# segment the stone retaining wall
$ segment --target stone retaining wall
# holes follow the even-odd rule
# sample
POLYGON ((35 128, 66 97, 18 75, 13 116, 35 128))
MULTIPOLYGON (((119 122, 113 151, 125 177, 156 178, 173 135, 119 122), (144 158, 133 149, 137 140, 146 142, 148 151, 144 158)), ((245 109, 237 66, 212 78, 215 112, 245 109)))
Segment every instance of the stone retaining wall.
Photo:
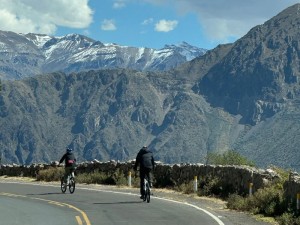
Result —
MULTIPOLYGON (((192 182, 196 177, 199 186, 209 179, 217 178, 222 188, 230 188, 230 190, 235 192, 245 194, 249 193, 250 183, 253 192, 278 178, 278 175, 272 170, 263 170, 245 166, 221 166, 198 164, 179 164, 169 165, 158 163, 157 164, 153 172, 154 178, 154 186, 162 188, 178 186, 192 182)), ((79 164, 76 171, 77 174, 84 173, 92 173, 96 171, 99 171, 111 174, 117 170, 124 173, 126 178, 132 169, 135 161, 125 162, 117 162, 113 161, 107 162, 100 162, 96 160, 93 161, 79 164)), ((0 175, 14 176, 35 177, 39 172, 41 170, 47 169, 51 167, 57 167, 58 162, 54 162, 50 164, 34 164, 29 166, 15 165, 3 165, 0 169, 0 175)), ((289 185, 286 186, 292 194, 298 187, 293 188, 289 185)))

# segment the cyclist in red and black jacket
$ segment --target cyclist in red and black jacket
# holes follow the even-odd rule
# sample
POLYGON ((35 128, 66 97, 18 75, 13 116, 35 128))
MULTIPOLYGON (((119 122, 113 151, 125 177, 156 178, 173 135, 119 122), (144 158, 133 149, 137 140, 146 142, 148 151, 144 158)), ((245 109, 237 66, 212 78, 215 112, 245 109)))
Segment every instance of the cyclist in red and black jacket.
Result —
POLYGON ((64 160, 65 164, 65 171, 64 178, 65 182, 67 182, 67 178, 69 174, 72 174, 73 178, 74 176, 74 172, 76 168, 76 159, 74 154, 72 150, 73 149, 68 148, 67 147, 66 152, 62 157, 59 162, 59 166, 64 160))
POLYGON ((140 167, 140 190, 141 198, 143 198, 144 192, 143 185, 144 187, 144 179, 145 177, 148 178, 149 183, 150 187, 152 187, 151 172, 154 168, 154 162, 153 153, 146 147, 148 146, 143 146, 142 150, 141 148, 137 155, 134 167, 135 172, 136 171, 138 166, 140 167))

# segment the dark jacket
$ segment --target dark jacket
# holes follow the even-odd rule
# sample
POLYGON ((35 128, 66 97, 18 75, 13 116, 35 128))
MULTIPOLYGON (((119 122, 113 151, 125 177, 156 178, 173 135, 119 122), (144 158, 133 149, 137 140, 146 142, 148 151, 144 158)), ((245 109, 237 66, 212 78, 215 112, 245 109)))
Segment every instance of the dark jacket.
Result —
POLYGON ((64 154, 60 160, 59 163, 63 163, 61 162, 65 161, 65 167, 75 167, 76 165, 76 159, 73 153, 72 152, 68 152, 64 154))
POLYGON ((154 161, 153 154, 147 147, 143 147, 138 153, 136 159, 134 167, 135 171, 139 165, 141 170, 145 168, 150 169, 154 169, 154 161))

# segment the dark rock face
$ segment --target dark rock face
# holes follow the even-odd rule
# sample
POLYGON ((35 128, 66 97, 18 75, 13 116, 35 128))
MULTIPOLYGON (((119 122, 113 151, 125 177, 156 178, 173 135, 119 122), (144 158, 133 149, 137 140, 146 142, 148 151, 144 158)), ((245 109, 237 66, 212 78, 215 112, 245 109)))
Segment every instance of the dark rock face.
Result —
MULTIPOLYGON (((206 104, 200 96, 195 95, 191 96, 184 88, 184 84, 175 80, 168 80, 154 73, 145 74, 126 70, 105 70, 103 71, 93 71, 69 75, 62 73, 51 74, 15 81, 4 81, 0 107, 1 117, 1 150, 7 161, 24 164, 35 162, 52 161, 69 146, 73 147, 81 160, 91 160, 95 158, 101 160, 115 159, 120 160, 134 159, 139 148, 145 144, 149 145, 156 153, 157 159, 168 162, 187 161, 194 158, 194 162, 202 159, 206 153, 205 144, 202 139, 197 138, 200 125, 204 123, 203 113, 206 104), (189 150, 197 148, 196 152, 189 150)), ((203 127, 202 135, 206 136, 208 127, 203 127)))
POLYGON ((287 102, 299 96, 299 53, 300 35, 299 31, 300 21, 300 16, 298 11, 299 3, 282 12, 262 25, 255 27, 239 40, 235 42, 231 49, 226 56, 212 67, 194 89, 196 91, 206 96, 208 101, 217 107, 222 107, 233 114, 240 114, 243 116, 242 123, 256 124, 261 121, 272 116, 285 106, 287 102))

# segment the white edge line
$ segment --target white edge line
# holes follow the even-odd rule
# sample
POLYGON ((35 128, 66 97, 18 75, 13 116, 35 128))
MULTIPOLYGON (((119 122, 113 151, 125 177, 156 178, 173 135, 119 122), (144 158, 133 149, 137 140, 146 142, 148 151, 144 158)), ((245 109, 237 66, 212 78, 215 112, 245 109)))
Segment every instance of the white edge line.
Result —
MULTIPOLYGON (((215 220, 219 225, 225 225, 218 217, 214 215, 210 212, 202 208, 192 204, 186 202, 182 202, 170 199, 159 197, 157 197, 153 196, 152 198, 158 199, 175 203, 180 204, 186 205, 194 208, 205 213, 215 220)), ((137 194, 131 193, 122 192, 106 190, 101 190, 92 188, 76 187, 76 189, 89 190, 101 192, 112 193, 127 195, 131 195, 138 196, 137 194)), ((11 183, 24 184, 40 186, 48 186, 57 187, 57 185, 45 184, 41 184, 27 183, 10 181, 2 182, 0 180, 0 183, 11 183)))

